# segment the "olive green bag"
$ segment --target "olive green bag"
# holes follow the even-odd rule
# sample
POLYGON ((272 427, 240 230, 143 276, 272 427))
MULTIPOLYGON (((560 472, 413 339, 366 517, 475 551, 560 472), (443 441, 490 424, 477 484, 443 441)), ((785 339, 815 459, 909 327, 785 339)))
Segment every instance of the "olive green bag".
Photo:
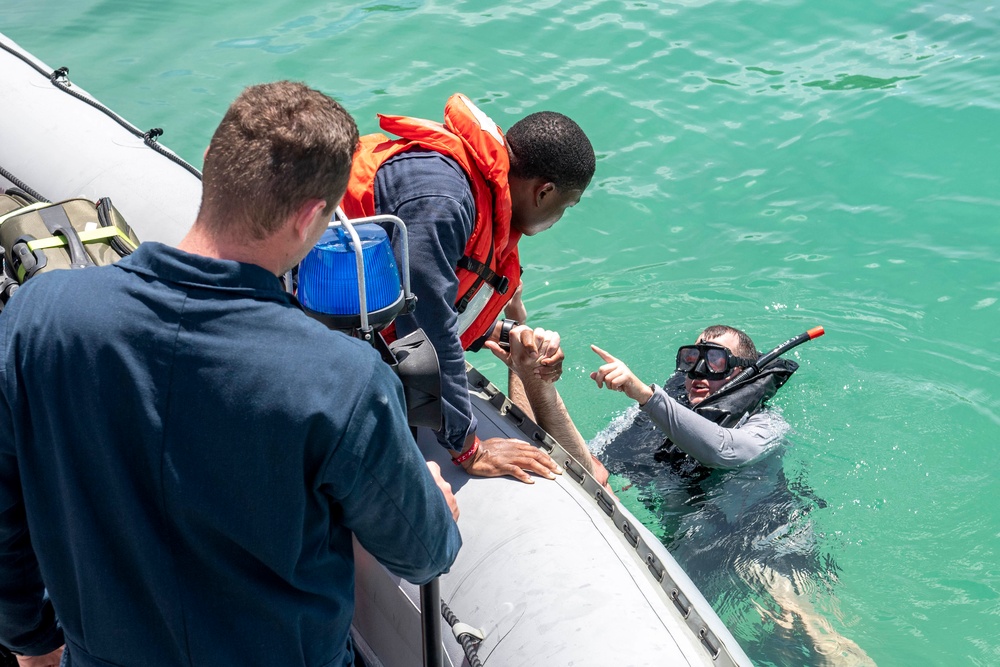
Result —
POLYGON ((135 250, 140 242, 108 197, 94 202, 81 198, 51 204, 34 202, 18 191, 9 191, 0 196, 0 245, 3 249, 3 283, 0 287, 0 301, 5 302, 17 287, 35 275, 53 270, 78 268, 111 264, 135 250))
POLYGON ((0 244, 4 249, 5 274, 21 283, 39 273, 51 270, 110 264, 131 253, 138 246, 139 240, 108 198, 102 198, 95 203, 85 199, 72 199, 57 203, 29 203, 18 192, 0 195, 0 244))

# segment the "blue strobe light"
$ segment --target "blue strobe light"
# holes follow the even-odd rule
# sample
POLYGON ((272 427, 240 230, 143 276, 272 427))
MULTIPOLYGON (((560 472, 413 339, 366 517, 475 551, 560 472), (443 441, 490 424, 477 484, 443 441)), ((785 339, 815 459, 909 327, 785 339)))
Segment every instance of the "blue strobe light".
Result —
MULTIPOLYGON (((361 314, 356 248, 348 232, 343 226, 335 226, 327 230, 316 245, 300 263, 298 278, 298 297, 303 306, 310 311, 335 318, 352 324, 361 314)), ((393 306, 402 305, 403 296, 400 285, 400 276, 388 236, 379 224, 368 223, 354 226, 360 242, 363 261, 366 311, 373 325, 379 326, 391 310, 390 321, 399 310, 393 306)))

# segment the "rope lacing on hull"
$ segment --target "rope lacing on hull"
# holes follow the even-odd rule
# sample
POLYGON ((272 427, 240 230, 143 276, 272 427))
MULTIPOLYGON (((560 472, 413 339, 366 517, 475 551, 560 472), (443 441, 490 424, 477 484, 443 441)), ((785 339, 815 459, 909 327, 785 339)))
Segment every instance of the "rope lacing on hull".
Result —
MULTIPOLYGON (((200 180, 202 175, 197 169, 172 152, 157 143, 157 138, 163 134, 163 129, 156 128, 143 132, 101 103, 73 89, 69 77, 69 68, 61 67, 49 72, 28 57, 4 43, 0 42, 0 49, 16 57, 46 78, 58 89, 102 112, 135 137, 142 139, 145 145, 182 167, 200 180)), ((6 170, 0 167, 0 174, 16 186, 41 201, 49 201, 6 170)))

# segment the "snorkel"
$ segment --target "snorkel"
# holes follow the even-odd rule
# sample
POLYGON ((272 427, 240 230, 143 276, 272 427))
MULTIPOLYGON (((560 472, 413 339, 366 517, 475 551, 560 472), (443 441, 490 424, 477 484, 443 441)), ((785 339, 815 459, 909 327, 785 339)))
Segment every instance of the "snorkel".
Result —
POLYGON ((769 363, 789 350, 803 343, 823 335, 825 332, 823 326, 817 326, 782 343, 769 352, 761 356, 752 364, 742 371, 721 389, 720 392, 756 375, 769 363))

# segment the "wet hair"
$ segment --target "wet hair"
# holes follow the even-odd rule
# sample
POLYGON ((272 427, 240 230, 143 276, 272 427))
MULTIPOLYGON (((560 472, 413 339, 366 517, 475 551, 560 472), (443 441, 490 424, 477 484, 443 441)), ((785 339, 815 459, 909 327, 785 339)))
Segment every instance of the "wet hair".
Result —
POLYGON ((758 360, 759 354, 752 339, 743 331, 726 325, 712 325, 705 329, 700 336, 701 340, 706 341, 714 340, 728 334, 732 334, 736 336, 738 340, 737 349, 731 351, 737 356, 754 360, 758 360))
POLYGON ((553 183, 559 190, 585 189, 594 175, 596 164, 595 153, 590 141, 579 125, 565 115, 556 112, 544 111, 531 114, 514 124, 505 135, 512 154, 510 174, 515 177, 524 179, 541 178, 553 183))
POLYGON ((206 215, 198 219, 215 231, 250 239, 264 239, 278 229, 282 223, 310 198, 326 200, 330 214, 344 194, 359 136, 355 121, 339 103, 322 93, 300 83, 281 81, 247 87, 231 105, 214 133, 204 160, 202 210, 206 215))

